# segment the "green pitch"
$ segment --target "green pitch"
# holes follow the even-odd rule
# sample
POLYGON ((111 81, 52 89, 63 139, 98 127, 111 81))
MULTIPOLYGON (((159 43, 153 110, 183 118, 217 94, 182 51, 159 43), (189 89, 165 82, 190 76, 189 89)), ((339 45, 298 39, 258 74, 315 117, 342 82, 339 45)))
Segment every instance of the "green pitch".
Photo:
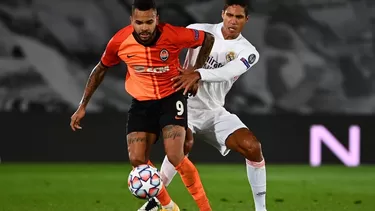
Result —
MULTIPOLYGON (((0 211, 131 211, 135 211, 144 203, 131 195, 127 188, 127 177, 130 170, 130 165, 106 164, 0 164, 0 211)), ((280 166, 268 165, 267 169, 268 183, 267 198, 269 211, 371 211, 375 211, 375 167, 346 168, 342 166, 329 166, 318 168, 311 168, 307 166, 280 166)), ((197 165, 214 211, 243 211, 254 210, 251 193, 249 188, 244 165, 197 165)), ((176 176, 172 184, 168 189, 174 201, 178 203, 182 210, 197 211, 195 204, 180 180, 179 176, 176 176)))

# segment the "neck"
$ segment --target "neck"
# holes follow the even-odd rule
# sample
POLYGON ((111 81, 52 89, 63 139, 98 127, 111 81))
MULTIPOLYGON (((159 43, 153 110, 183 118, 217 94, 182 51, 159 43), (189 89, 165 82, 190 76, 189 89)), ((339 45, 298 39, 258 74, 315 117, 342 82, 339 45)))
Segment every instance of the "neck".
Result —
POLYGON ((137 33, 134 31, 133 30, 133 35, 136 41, 140 44, 147 47, 148 46, 150 46, 155 45, 159 38, 161 34, 161 32, 157 29, 159 28, 156 28, 150 39, 151 40, 145 41, 141 40, 137 33))
POLYGON ((225 40, 231 40, 235 39, 239 36, 239 32, 238 34, 231 34, 227 33, 225 29, 224 28, 223 26, 221 29, 221 31, 223 36, 225 40))

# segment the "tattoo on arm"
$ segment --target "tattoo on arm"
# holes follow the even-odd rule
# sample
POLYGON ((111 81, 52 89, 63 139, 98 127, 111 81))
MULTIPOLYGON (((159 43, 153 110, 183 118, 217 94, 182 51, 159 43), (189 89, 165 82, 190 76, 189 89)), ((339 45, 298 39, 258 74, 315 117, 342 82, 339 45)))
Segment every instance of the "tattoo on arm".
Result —
POLYGON ((196 64, 195 62, 194 69, 198 69, 203 67, 209 56, 211 52, 215 39, 213 35, 211 33, 205 32, 205 36, 204 41, 197 57, 196 64))
POLYGON ((170 125, 168 125, 163 128, 163 138, 166 139, 174 139, 183 137, 184 138, 185 136, 183 131, 181 130, 176 126, 170 125))
POLYGON ((103 81, 105 74, 108 71, 105 71, 109 68, 105 66, 100 62, 99 62, 92 71, 87 81, 83 96, 81 100, 80 104, 86 107, 91 97, 97 88, 101 83, 103 81))

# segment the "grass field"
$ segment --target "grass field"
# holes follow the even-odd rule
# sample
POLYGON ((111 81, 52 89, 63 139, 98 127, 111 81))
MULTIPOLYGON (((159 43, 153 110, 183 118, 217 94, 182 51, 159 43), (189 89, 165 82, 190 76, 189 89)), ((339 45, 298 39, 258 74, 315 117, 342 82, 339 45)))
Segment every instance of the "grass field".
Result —
MULTIPOLYGON (((109 164, 0 164, 0 211, 136 211, 143 202, 131 195, 127 188, 127 177, 130 170, 129 165, 109 164)), ((347 168, 340 166, 329 166, 317 168, 311 168, 307 166, 280 166, 268 165, 267 170, 268 181, 267 198, 269 211, 371 211, 375 211, 375 167, 366 166, 357 168, 347 168)), ((214 211, 245 211, 254 210, 253 204, 244 166, 240 165, 197 165, 214 211)), ((182 210, 194 211, 198 209, 177 175, 172 184, 168 189, 172 197, 179 205, 182 210)))

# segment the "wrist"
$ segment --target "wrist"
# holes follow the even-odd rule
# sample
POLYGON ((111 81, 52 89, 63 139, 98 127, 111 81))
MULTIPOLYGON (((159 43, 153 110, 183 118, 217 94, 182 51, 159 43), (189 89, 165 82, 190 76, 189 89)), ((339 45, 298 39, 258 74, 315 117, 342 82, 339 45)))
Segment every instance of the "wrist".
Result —
POLYGON ((194 73, 196 76, 196 81, 202 80, 201 79, 201 75, 199 71, 195 71, 194 73))

